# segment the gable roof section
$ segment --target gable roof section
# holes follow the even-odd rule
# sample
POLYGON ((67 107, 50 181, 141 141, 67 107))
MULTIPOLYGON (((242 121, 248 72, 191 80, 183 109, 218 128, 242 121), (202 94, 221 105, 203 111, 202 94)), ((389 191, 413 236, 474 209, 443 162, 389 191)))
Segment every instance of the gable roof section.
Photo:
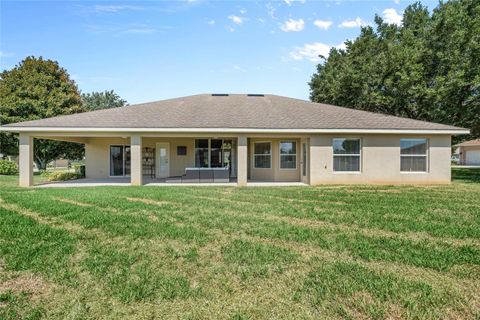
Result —
POLYGON ((115 108, 10 124, 3 126, 3 130, 14 131, 57 131, 61 130, 96 131, 146 131, 184 129, 198 130, 207 129, 227 129, 234 131, 248 130, 253 131, 316 131, 341 130, 350 131, 407 130, 452 131, 452 133, 468 133, 468 130, 452 126, 397 117, 347 108, 273 95, 257 95, 231 94, 227 96, 206 94, 191 96, 115 108))
POLYGON ((475 139, 473 140, 465 141, 461 143, 455 145, 455 147, 459 147, 476 146, 480 146, 480 139, 475 139))

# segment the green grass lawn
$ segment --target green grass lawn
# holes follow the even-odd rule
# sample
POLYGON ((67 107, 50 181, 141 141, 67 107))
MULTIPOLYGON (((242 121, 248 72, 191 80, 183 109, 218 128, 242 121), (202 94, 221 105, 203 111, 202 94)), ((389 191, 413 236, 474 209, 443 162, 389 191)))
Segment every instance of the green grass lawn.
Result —
POLYGON ((109 318, 147 319, 164 318, 187 319, 244 319, 395 318, 430 319, 449 318, 479 319, 480 312, 480 169, 454 169, 454 184, 447 186, 340 186, 263 188, 203 187, 122 187, 23 189, 16 186, 16 177, 0 177, 0 319, 90 319, 109 318))

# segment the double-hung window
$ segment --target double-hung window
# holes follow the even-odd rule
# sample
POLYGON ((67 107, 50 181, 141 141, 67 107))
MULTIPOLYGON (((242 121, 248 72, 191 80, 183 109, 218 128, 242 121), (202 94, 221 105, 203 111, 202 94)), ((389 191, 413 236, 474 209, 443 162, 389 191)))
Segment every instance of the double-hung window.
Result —
POLYGON ((401 172, 427 172, 428 152, 428 139, 400 139, 400 168, 401 172))
POLYGON ((332 142, 333 142, 333 171, 338 172, 360 172, 361 162, 361 143, 360 139, 342 138, 334 138, 332 142))
POLYGON ((271 143, 269 142, 257 142, 255 143, 254 144, 254 168, 261 168, 263 169, 268 168, 266 169, 271 168, 271 143))
POLYGON ((296 165, 297 161, 296 160, 297 157, 296 152, 296 142, 294 141, 283 141, 281 142, 280 143, 280 169, 296 169, 296 165))

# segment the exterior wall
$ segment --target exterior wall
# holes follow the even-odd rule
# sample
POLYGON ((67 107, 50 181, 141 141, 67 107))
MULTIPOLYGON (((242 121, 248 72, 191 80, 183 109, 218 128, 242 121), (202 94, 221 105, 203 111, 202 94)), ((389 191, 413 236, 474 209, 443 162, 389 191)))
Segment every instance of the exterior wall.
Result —
POLYGON ((300 181, 300 176, 301 146, 300 139, 284 138, 251 138, 249 142, 250 178, 253 181, 257 181, 296 182, 300 181), (296 141, 297 162, 296 169, 280 169, 280 162, 279 145, 280 141, 296 141), (272 147, 272 159, 271 168, 254 168, 254 142, 270 142, 272 147))
POLYGON ((85 145, 85 162, 86 178, 108 178, 110 174, 110 150, 109 146, 113 144, 116 145, 130 145, 130 137, 124 138, 112 138, 114 137, 105 138, 90 138, 85 145))
MULTIPOLYGON (((110 145, 130 145, 130 137, 124 138, 110 138, 91 138, 85 146, 86 162, 86 178, 105 178, 109 177, 109 172, 110 168, 109 159, 110 145)), ((170 176, 175 176, 184 175, 186 167, 194 167, 194 143, 195 139, 191 138, 150 138, 144 137, 142 140, 142 147, 156 148, 156 142, 168 142, 170 146, 170 158, 169 162, 170 168, 170 176), (187 154, 183 156, 177 155, 177 146, 187 146, 187 154)))
POLYGON ((451 168, 450 164, 451 152, 451 139, 449 135, 424 136, 380 135, 358 135, 354 136, 344 135, 319 135, 310 137, 310 184, 314 185, 321 184, 362 184, 366 183, 381 184, 449 184, 451 179, 451 168), (333 157, 332 138, 344 138, 342 137, 360 138, 362 146, 361 157, 361 171, 357 173, 345 173, 333 172, 333 157), (400 138, 429 138, 428 169, 426 173, 400 173, 400 138))
MULTIPOLYGON (((301 138, 255 137, 248 138, 248 158, 249 179, 253 181, 275 181, 279 182, 300 181, 314 185, 321 184, 363 184, 367 183, 384 184, 413 184, 417 183, 432 184, 443 184, 450 183, 450 166, 451 148, 449 135, 421 136, 415 136, 415 138, 429 138, 428 173, 400 173, 400 138, 414 138, 412 135, 314 135, 301 138), (332 139, 343 137, 362 138, 361 173, 333 173, 333 156, 332 139), (284 140, 292 140, 297 142, 297 169, 286 170, 280 169, 279 143, 284 140), (253 164, 254 142, 267 141, 272 143, 272 167, 268 169, 254 169, 253 164), (307 177, 302 177, 302 145, 305 141, 307 145, 307 177)), ((118 138, 95 137, 89 138, 85 146, 86 150, 86 178, 104 178, 109 177, 109 146, 113 144, 121 144, 130 145, 130 135, 123 138, 118 138)), ((183 175, 185 167, 194 167, 195 139, 190 137, 181 138, 145 137, 142 140, 142 147, 156 147, 156 142, 170 142, 170 176, 183 175), (177 146, 187 146, 187 152, 186 156, 176 156, 177 146)))
POLYGON ((169 143, 169 162, 170 176, 180 176, 185 174, 185 167, 195 167, 195 138, 148 138, 144 137, 143 140, 143 147, 156 148, 156 143, 165 142, 169 143), (183 155, 177 155, 177 146, 186 146, 187 150, 187 154, 182 156, 183 155))
POLYGON ((472 165, 469 163, 467 163, 466 158, 468 150, 469 151, 480 151, 480 146, 461 146, 463 147, 459 147, 460 157, 460 164, 465 165, 472 165))

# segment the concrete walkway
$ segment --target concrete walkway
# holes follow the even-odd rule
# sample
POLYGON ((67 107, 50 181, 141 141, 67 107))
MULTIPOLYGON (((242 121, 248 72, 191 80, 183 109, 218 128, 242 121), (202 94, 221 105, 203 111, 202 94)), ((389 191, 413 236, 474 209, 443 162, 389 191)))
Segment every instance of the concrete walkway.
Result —
MULTIPOLYGON (((85 187, 108 186, 130 186, 130 178, 120 177, 118 178, 92 179, 81 179, 57 182, 51 182, 35 185, 36 188, 53 188, 76 187, 85 187)), ((218 187, 223 186, 237 186, 237 182, 219 183, 167 183, 159 179, 144 178, 144 186, 153 186, 164 187, 171 186, 180 187, 197 186, 201 187, 210 186, 218 187)), ((247 183, 247 187, 282 187, 303 186, 307 186, 309 185, 299 182, 267 182, 251 181, 247 183)))

